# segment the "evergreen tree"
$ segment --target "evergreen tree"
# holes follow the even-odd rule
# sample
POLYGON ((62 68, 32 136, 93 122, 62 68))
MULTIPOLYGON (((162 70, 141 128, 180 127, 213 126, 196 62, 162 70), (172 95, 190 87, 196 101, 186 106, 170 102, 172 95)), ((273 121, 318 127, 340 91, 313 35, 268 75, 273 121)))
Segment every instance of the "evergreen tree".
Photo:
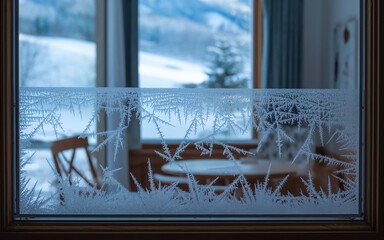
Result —
POLYGON ((202 87, 211 88, 244 88, 248 87, 248 79, 244 76, 243 71, 243 61, 236 46, 232 43, 227 40, 223 39, 218 39, 214 45, 208 48, 209 60, 208 70, 206 73, 209 79, 202 83, 202 87))

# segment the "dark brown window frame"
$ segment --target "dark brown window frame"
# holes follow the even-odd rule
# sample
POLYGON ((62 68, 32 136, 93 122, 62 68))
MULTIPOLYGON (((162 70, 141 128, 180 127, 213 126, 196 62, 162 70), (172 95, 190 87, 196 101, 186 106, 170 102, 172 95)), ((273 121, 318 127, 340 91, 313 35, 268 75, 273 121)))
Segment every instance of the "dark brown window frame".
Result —
POLYGON ((366 126, 363 132, 365 139, 365 156, 366 162, 363 176, 365 181, 364 187, 365 201, 365 220, 357 221, 277 221, 207 222, 192 221, 176 222, 145 222, 123 221, 119 222, 103 221, 94 222, 88 221, 31 221, 13 220, 13 187, 14 183, 12 161, 15 155, 13 146, 17 141, 14 137, 13 128, 14 116, 12 103, 16 62, 13 49, 17 43, 14 38, 15 24, 15 14, 13 0, 0 0, 0 68, 1 84, 0 103, 1 109, 0 148, 0 239, 50 239, 60 237, 67 239, 106 239, 110 234, 113 239, 159 238, 164 239, 196 239, 200 238, 221 239, 257 238, 264 239, 384 239, 384 150, 383 145, 384 133, 380 123, 384 122, 383 114, 384 84, 380 83, 384 69, 384 47, 379 44, 384 41, 384 4, 382 0, 362 0, 363 29, 366 37, 362 41, 362 55, 365 65, 362 69, 363 82, 362 87, 365 93, 362 97, 366 104, 365 115, 362 119, 366 126))

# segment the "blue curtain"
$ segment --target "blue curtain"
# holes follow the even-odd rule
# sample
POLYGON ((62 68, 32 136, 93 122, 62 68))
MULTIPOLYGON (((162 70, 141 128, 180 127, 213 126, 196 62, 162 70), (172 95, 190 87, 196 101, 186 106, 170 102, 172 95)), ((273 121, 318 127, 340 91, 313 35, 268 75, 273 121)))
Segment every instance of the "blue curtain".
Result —
POLYGON ((263 87, 270 88, 300 88, 302 79, 302 53, 303 13, 303 0, 263 0, 263 7, 264 20, 263 27, 263 65, 262 69, 263 77, 263 87))

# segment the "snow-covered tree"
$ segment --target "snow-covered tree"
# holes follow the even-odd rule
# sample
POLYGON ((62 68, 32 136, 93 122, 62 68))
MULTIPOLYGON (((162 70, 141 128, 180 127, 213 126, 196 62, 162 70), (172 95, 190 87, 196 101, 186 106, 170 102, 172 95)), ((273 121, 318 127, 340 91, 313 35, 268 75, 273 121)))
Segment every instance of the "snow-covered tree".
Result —
POLYGON ((206 73, 209 79, 202 83, 202 87, 213 88, 246 88, 248 85, 248 80, 243 73, 243 60, 235 43, 233 43, 226 39, 218 39, 213 46, 208 47, 209 61, 208 70, 206 73))

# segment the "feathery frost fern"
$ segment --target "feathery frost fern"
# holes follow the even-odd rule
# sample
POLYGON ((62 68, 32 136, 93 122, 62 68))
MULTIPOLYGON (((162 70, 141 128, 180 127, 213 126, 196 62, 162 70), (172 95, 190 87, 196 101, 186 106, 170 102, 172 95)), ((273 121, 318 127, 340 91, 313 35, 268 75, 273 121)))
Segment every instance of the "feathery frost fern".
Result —
POLYGON ((315 161, 340 167, 332 175, 345 187, 337 193, 332 192, 330 183, 327 189, 316 189, 310 172, 307 179, 301 178, 305 187, 300 195, 282 194, 281 191, 291 176, 286 176, 274 189, 270 184, 269 174, 264 181, 253 185, 239 172, 232 182, 222 191, 215 190, 215 181, 208 184, 201 184, 191 173, 187 173, 188 191, 181 189, 177 182, 166 187, 155 181, 148 159, 148 173, 149 189, 144 189, 134 176, 131 176, 138 189, 137 193, 129 191, 112 177, 115 170, 104 169, 103 188, 99 189, 81 186, 76 182, 69 183, 65 178, 59 181, 58 192, 47 198, 42 198, 35 187, 28 188, 28 174, 22 171, 20 178, 20 211, 25 214, 34 213, 67 214, 142 214, 146 215, 167 214, 233 214, 238 215, 316 213, 340 213, 347 214, 356 213, 358 209, 358 121, 357 106, 357 93, 343 90, 288 90, 234 89, 147 89, 119 88, 20 88, 20 122, 21 170, 28 161, 28 157, 23 150, 28 149, 30 140, 38 133, 43 133, 47 127, 52 128, 57 136, 66 133, 61 118, 60 111, 69 111, 74 115, 83 117, 83 110, 91 107, 94 111, 80 137, 96 136, 102 139, 92 151, 97 152, 111 143, 114 147, 114 161, 118 161, 117 156, 118 151, 126 151, 125 140, 127 130, 133 118, 153 124, 161 140, 162 150, 156 152, 166 162, 180 161, 186 148, 192 146, 202 155, 212 156, 213 151, 219 149, 225 158, 236 163, 235 153, 246 156, 255 153, 233 146, 222 140, 228 133, 241 135, 253 130, 261 133, 256 154, 270 138, 273 133, 276 137, 275 146, 279 156, 283 155, 286 143, 294 143, 295 139, 286 128, 295 128, 305 133, 305 137, 294 157, 290 160, 293 164, 300 158, 305 158, 309 164, 315 161), (184 136, 176 150, 172 153, 168 144, 165 128, 175 128, 179 126, 187 127, 184 136), (92 132, 92 125, 99 122, 104 113, 107 117, 118 116, 117 128, 99 132, 92 132), (342 160, 316 153, 313 149, 318 145, 326 146, 331 145, 345 153, 342 160), (61 195, 65 201, 56 201, 61 195), (339 173, 349 177, 339 178, 339 173))

